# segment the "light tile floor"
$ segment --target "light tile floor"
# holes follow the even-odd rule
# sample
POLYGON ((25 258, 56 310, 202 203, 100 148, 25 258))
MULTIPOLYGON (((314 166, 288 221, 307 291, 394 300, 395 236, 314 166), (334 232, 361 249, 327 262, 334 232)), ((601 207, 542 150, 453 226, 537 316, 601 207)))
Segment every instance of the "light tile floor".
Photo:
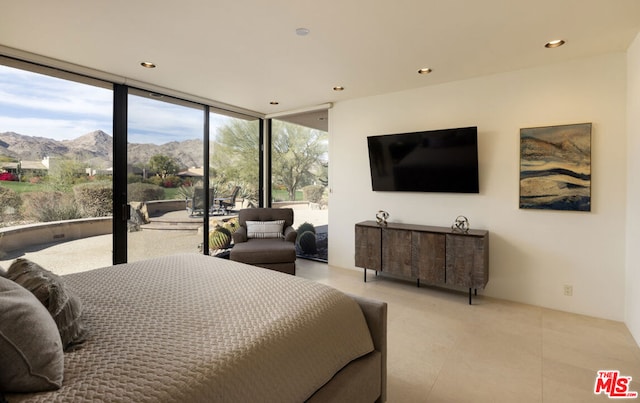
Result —
MULTIPOLYGON (((597 370, 619 370, 621 375, 634 377, 630 389, 640 393, 640 349, 623 323, 572 314, 480 296, 474 299, 474 305, 469 306, 466 293, 430 287, 415 288, 415 283, 374 276, 370 270, 367 283, 363 282, 362 271, 335 268, 322 263, 299 259, 297 265, 297 275, 330 285, 346 292, 386 301, 389 305, 388 318, 388 401, 392 403, 430 402, 569 402, 610 401, 605 395, 593 395, 597 370)), ((42 248, 37 247, 18 254, 33 260, 58 274, 82 271, 111 264, 111 235, 104 235, 42 248)), ((142 251, 148 250, 157 255, 159 242, 172 244, 164 253, 179 251, 197 252, 198 235, 157 231, 131 234, 132 249, 130 261, 147 257, 142 251)), ((7 268, 16 255, 0 257, 0 266, 7 268)))
POLYGON ((474 305, 468 305, 467 293, 428 287, 416 288, 415 283, 374 276, 369 270, 368 282, 364 284, 362 272, 334 267, 306 260, 298 260, 297 275, 326 284, 346 292, 387 301, 388 308, 388 402, 574 402, 609 401, 608 396, 593 394, 597 370, 619 370, 621 375, 634 377, 629 390, 640 392, 640 349, 623 323, 573 314, 481 296, 474 298, 474 305))

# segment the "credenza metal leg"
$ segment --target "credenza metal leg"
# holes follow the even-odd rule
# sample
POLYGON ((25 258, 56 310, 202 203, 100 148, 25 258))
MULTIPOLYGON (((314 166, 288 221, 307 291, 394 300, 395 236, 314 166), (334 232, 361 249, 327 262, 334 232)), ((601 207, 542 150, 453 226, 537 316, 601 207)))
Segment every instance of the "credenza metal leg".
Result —
MULTIPOLYGON (((469 288, 469 305, 472 305, 472 288, 469 288)), ((477 296, 477 288, 474 288, 473 291, 474 291, 474 295, 477 296)))
MULTIPOLYGON (((364 282, 367 282, 367 268, 363 268, 364 272, 364 282)), ((376 278, 378 275, 378 270, 374 270, 376 278)))

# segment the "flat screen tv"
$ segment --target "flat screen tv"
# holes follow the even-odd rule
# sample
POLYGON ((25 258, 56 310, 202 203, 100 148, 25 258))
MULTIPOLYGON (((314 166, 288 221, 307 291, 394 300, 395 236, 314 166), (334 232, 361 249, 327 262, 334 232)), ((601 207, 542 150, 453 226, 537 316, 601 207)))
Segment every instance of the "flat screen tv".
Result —
POLYGON ((373 191, 441 192, 452 193, 479 193, 477 139, 477 127, 460 128, 373 136, 367 137, 372 185, 373 191))

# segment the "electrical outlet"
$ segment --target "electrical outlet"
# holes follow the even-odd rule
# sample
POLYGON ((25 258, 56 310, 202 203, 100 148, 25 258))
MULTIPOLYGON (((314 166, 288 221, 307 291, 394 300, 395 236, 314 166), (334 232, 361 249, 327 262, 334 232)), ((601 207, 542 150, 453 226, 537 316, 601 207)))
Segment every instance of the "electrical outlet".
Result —
POLYGON ((572 296, 573 293, 573 289, 572 285, 564 285, 564 295, 567 296, 572 296))

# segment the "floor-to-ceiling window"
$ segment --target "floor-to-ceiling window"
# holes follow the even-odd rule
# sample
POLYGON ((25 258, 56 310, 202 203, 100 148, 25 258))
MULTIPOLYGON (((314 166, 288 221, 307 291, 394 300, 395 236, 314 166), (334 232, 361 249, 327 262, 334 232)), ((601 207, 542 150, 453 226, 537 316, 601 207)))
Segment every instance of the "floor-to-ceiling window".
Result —
POLYGON ((328 212, 328 133, 323 130, 281 120, 273 119, 271 129, 271 206, 276 207, 292 207, 294 211, 294 228, 298 229, 297 252, 298 256, 327 262, 328 212))
POLYGON ((209 154, 210 158, 209 183, 212 205, 208 244, 210 254, 216 254, 228 247, 231 239, 229 235, 238 227, 233 223, 239 209, 258 207, 260 203, 260 168, 261 160, 260 133, 261 127, 259 119, 233 114, 219 110, 211 111, 209 120, 210 132, 209 154))
POLYGON ((129 262, 151 257, 184 252, 197 252, 202 249, 205 211, 209 209, 206 204, 203 179, 204 172, 204 106, 141 90, 129 89, 128 104, 127 159, 127 200, 131 207, 131 219, 128 224, 127 258, 129 262))
POLYGON ((113 95, 111 84, 37 66, 23 66, 9 59, 2 59, 0 66, 0 266, 8 267, 16 257, 28 258, 59 274, 65 273, 69 266, 69 256, 81 260, 83 268, 90 269, 111 264, 112 169, 113 153, 112 125, 113 95))
POLYGON ((214 108, 161 94, 97 80, 0 56, 0 266, 7 267, 17 257, 27 257, 60 274, 110 265, 114 262, 133 261, 155 256, 184 252, 212 252, 209 243, 214 230, 232 219, 239 209, 263 206, 262 119, 239 112, 214 108), (30 232, 25 238, 24 231, 11 231, 32 224, 47 226, 45 230, 30 232))

